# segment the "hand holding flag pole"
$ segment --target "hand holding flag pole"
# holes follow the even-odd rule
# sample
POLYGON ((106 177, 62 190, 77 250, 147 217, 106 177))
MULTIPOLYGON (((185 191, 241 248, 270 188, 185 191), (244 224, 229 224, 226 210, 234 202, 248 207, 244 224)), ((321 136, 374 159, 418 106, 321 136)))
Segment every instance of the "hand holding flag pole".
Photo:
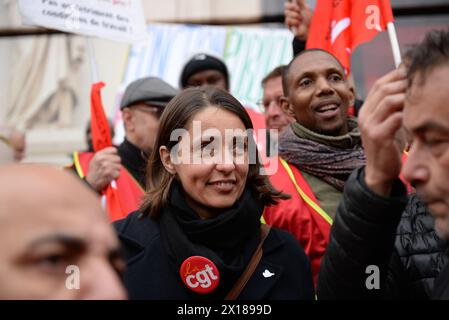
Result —
MULTIPOLYGON (((292 27, 291 25, 290 30, 296 37, 297 31, 297 27, 293 26, 292 27)), ((293 3, 293 1, 297 1, 295 0, 288 0, 288 2, 293 3)))
MULTIPOLYGON (((92 142, 95 153, 96 152, 108 147, 112 146, 112 138, 110 132, 109 124, 106 116, 104 112, 101 96, 101 89, 106 85, 102 82, 98 81, 99 77, 95 61, 95 57, 92 43, 90 38, 87 38, 87 45, 92 77, 91 98, 91 124, 92 142)), ((115 180, 112 180, 102 192, 102 204, 106 209, 111 221, 115 221, 123 217, 123 212, 122 212, 115 180)))
POLYGON ((302 0, 288 0, 284 5, 285 22, 294 36, 301 40, 306 40, 307 38, 310 21, 313 14, 308 5, 302 0))

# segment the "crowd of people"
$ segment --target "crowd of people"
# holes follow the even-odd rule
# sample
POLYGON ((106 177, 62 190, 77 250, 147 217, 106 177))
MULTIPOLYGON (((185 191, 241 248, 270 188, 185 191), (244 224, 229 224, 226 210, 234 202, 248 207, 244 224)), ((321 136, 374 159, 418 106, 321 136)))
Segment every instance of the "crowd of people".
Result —
POLYGON ((126 299, 227 300, 400 299, 449 299, 449 107, 449 90, 449 30, 434 30, 404 54, 402 65, 376 81, 364 101, 357 99, 355 88, 338 59, 322 49, 304 49, 312 13, 309 7, 288 1, 285 8, 286 23, 295 35, 293 43, 294 56, 289 64, 276 67, 262 79, 263 94, 260 104, 266 127, 280 134, 277 142, 267 132, 267 141, 277 149, 277 154, 268 160, 277 164, 276 172, 268 172, 262 159, 272 154, 258 155, 253 112, 229 93, 231 73, 220 59, 205 53, 198 53, 187 62, 180 74, 180 90, 155 77, 138 79, 128 85, 120 103, 126 136, 120 146, 74 153, 73 167, 63 170, 38 165, 6 164, 22 158, 25 147, 23 134, 12 129, 0 131, 0 248, 0 299, 126 299), (121 215, 112 220, 101 206, 103 197, 112 196, 103 192, 109 185, 117 191, 112 194, 120 205, 121 215))

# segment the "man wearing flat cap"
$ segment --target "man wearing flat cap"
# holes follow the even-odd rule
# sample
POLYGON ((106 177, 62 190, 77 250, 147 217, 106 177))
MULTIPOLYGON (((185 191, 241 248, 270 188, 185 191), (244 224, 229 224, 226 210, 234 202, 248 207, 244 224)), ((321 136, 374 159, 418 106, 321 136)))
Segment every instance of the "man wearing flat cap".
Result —
POLYGON ((119 195, 123 195, 127 204, 122 207, 136 209, 141 196, 145 187, 145 180, 147 160, 152 151, 159 124, 159 118, 168 102, 177 94, 177 90, 159 78, 149 77, 136 80, 127 86, 120 105, 125 131, 125 139, 117 148, 109 147, 95 153, 74 153, 74 165, 78 174, 82 178, 97 192, 101 192, 111 181, 119 191, 119 195))

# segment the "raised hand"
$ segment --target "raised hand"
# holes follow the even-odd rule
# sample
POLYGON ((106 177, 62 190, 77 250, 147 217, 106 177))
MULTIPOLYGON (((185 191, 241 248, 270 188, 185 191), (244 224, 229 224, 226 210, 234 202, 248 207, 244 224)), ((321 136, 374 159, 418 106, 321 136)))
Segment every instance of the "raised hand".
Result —
POLYGON ((399 143, 397 135, 402 126, 402 118, 405 96, 405 92, 407 87, 406 72, 405 68, 400 68, 389 73, 383 77, 376 81, 359 113, 359 126, 366 157, 365 180, 369 188, 376 193, 382 196, 389 196, 391 192, 391 188, 393 183, 399 176, 402 164, 402 152, 403 144, 399 143))
POLYGON ((285 23, 295 36, 297 38, 301 40, 307 40, 309 28, 313 13, 308 4, 304 3, 304 0, 291 0, 284 3, 285 23))

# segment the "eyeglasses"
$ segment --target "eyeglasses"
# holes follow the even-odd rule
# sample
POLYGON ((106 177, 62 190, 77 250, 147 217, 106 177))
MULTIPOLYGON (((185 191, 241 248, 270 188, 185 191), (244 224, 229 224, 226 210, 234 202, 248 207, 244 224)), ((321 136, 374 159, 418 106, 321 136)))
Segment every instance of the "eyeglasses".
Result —
POLYGON ((148 114, 154 114, 158 119, 162 115, 163 109, 163 108, 156 107, 150 106, 137 106, 133 107, 134 110, 138 110, 148 114))
POLYGON ((276 105, 280 107, 281 105, 281 97, 283 96, 279 96, 274 99, 270 100, 259 100, 257 103, 258 106, 260 111, 263 113, 265 113, 268 109, 272 102, 273 104, 273 101, 276 105))

